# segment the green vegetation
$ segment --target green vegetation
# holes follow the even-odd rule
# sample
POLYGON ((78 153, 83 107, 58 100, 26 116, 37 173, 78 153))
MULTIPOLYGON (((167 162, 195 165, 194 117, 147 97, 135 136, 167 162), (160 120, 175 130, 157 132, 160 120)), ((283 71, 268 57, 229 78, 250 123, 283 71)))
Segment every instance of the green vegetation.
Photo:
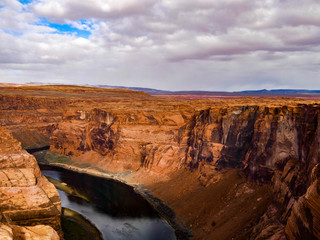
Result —
POLYGON ((82 240, 102 240, 102 238, 101 234, 97 228, 88 220, 80 214, 72 210, 67 208, 63 208, 62 221, 62 229, 64 233, 64 239, 67 240, 75 240, 73 239, 82 240))
POLYGON ((116 175, 117 176, 125 176, 130 174, 134 171, 123 173, 114 174, 95 166, 91 165, 90 163, 86 163, 78 162, 73 160, 68 156, 66 156, 51 152, 47 150, 43 151, 34 153, 33 154, 36 158, 39 164, 54 166, 60 166, 61 168, 61 164, 65 165, 66 166, 79 168, 87 170, 89 169, 104 174, 111 174, 112 176, 116 175))
POLYGON ((75 162, 71 160, 71 158, 67 156, 62 155, 48 151, 47 151, 44 157, 44 161, 45 160, 49 163, 58 163, 69 164, 73 164, 71 165, 75 164, 75 162))
POLYGON ((57 164, 63 164, 80 168, 88 169, 88 168, 97 170, 98 171, 103 172, 107 172, 97 167, 92 167, 92 165, 88 163, 83 163, 72 160, 69 156, 66 156, 55 153, 48 151, 46 151, 45 155, 42 155, 42 160, 37 159, 40 163, 52 165, 57 164))
POLYGON ((88 197, 80 193, 75 189, 69 186, 65 183, 55 179, 48 176, 45 177, 58 189, 65 192, 66 193, 70 195, 78 197, 83 199, 89 202, 90 201, 88 197))

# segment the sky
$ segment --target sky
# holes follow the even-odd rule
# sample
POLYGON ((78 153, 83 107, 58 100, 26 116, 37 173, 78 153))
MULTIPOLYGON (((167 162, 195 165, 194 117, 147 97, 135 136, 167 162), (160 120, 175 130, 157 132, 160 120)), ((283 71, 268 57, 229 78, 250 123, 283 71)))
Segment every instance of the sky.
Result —
POLYGON ((168 90, 196 90, 229 91, 288 88, 295 89, 320 89, 320 0, 127 0, 0 0, 0 82, 20 83, 33 82, 72 84, 108 85, 153 88, 168 90))

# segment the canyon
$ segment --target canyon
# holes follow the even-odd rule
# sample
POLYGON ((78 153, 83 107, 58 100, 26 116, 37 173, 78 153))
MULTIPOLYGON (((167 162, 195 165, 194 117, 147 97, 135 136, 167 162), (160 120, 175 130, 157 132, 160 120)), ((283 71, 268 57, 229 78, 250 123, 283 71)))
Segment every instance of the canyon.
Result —
MULTIPOLYGON (((51 163, 75 169, 80 166, 89 172, 98 170, 116 176, 122 181, 149 192, 172 208, 181 222, 193 231, 193 239, 320 239, 320 156, 319 152, 320 136, 320 100, 295 98, 269 98, 247 97, 216 99, 207 99, 194 97, 154 96, 141 92, 122 89, 108 89, 73 86, 24 86, 0 88, 1 109, 0 114, 0 123, 22 144, 22 148, 16 143, 9 146, 11 152, 18 152, 19 156, 30 156, 21 148, 34 150, 50 147, 50 154, 67 156, 69 160, 54 161, 51 163)), ((42 219, 47 219, 40 224, 50 225, 59 232, 59 225, 55 218, 61 214, 55 189, 44 187, 52 192, 47 194, 55 207, 51 206, 56 211, 38 212, 42 219)), ((20 167, 36 181, 27 180, 22 183, 40 187, 47 183, 41 175, 34 159, 27 161, 29 165, 20 167)), ((10 224, 26 224, 29 220, 21 219, 10 224)), ((0 210, 5 213, 10 204, 15 204, 11 201, 0 210)), ((4 191, 3 198, 11 198, 10 193, 4 191)), ((9 174, 7 170, 2 170, 2 175, 9 174)), ((9 189, 20 187, 13 185, 9 189)), ((29 194, 29 188, 23 194, 29 194)), ((16 172, 12 176, 20 176, 16 172)))

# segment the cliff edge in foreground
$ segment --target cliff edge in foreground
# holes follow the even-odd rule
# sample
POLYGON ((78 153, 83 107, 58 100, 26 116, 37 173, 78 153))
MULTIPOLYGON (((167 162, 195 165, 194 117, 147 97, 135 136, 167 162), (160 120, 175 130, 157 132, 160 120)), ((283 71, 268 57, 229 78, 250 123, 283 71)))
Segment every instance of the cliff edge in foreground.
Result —
POLYGON ((281 239, 320 239, 320 174, 319 170, 320 156, 320 101, 312 99, 284 98, 256 98, 208 99, 194 100, 193 96, 167 97, 155 97, 139 92, 71 86, 44 86, 40 87, 0 88, 0 123, 8 129, 22 144, 24 148, 36 150, 50 145, 50 154, 60 154, 69 156, 72 161, 61 160, 59 155, 56 161, 67 166, 71 161, 86 169, 91 165, 91 170, 98 168, 121 177, 125 181, 144 187, 157 197, 164 201, 174 210, 184 223, 193 230, 194 239, 244 240, 281 239))
POLYGON ((9 131, 0 126, 0 239, 21 239, 44 240, 58 240, 63 235, 61 229, 60 221, 61 215, 61 204, 59 194, 53 185, 42 175, 34 157, 21 148, 20 142, 13 138, 9 131))

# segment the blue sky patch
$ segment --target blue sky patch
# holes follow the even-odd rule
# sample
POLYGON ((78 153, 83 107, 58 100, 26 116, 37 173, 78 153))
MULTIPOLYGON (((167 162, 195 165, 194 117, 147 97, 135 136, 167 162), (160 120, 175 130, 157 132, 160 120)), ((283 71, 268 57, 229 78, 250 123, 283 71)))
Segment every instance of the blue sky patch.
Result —
POLYGON ((4 32, 11 35, 15 36, 19 36, 23 35, 23 32, 22 31, 18 31, 12 30, 2 29, 3 31, 4 32))
POLYGON ((32 0, 19 0, 20 3, 24 4, 28 4, 32 2, 32 0))
POLYGON ((55 29, 57 30, 53 33, 64 34, 74 35, 78 37, 87 38, 91 35, 91 32, 86 30, 83 30, 73 27, 69 24, 63 24, 50 22, 45 18, 40 18, 40 20, 41 20, 39 25, 44 25, 55 29))
POLYGON ((63 34, 69 34, 73 35, 74 34, 79 37, 87 38, 89 37, 91 33, 89 31, 83 30, 78 29, 73 27, 68 24, 67 24, 49 23, 49 27, 57 29, 57 32, 63 34))

